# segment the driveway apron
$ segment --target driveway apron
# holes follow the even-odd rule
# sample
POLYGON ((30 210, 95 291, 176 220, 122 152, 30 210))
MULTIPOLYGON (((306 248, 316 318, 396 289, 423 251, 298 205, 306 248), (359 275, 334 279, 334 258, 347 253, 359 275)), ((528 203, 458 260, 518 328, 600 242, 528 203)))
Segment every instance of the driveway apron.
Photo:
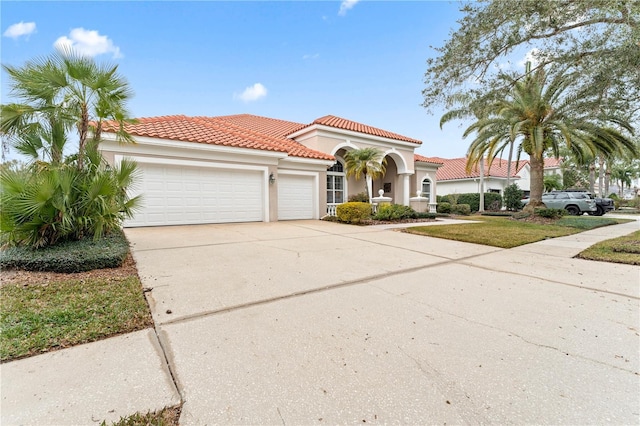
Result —
MULTIPOLYGON (((328 424, 543 423, 566 424, 591 423, 637 424, 640 418, 639 303, 640 268, 560 257, 580 244, 571 238, 557 239, 553 252, 545 255, 544 242, 508 250, 418 236, 379 228, 350 226, 318 221, 289 222, 126 229, 160 336, 184 404, 180 424, 328 424)), ((619 232, 632 232, 636 223, 619 232)))

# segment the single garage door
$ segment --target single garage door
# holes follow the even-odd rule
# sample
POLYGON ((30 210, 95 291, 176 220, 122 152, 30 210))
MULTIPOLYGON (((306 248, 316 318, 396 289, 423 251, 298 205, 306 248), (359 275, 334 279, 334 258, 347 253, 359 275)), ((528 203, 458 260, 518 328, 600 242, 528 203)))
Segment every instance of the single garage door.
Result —
POLYGON ((314 189, 315 181, 313 176, 301 175, 280 174, 278 178, 278 220, 312 219, 315 218, 315 207, 314 199, 316 191, 314 189))
POLYGON ((259 171, 249 171, 243 170, 159 164, 139 163, 141 177, 133 195, 142 194, 143 198, 141 210, 135 214, 134 219, 124 222, 128 227, 167 225, 264 221, 263 174, 259 171))

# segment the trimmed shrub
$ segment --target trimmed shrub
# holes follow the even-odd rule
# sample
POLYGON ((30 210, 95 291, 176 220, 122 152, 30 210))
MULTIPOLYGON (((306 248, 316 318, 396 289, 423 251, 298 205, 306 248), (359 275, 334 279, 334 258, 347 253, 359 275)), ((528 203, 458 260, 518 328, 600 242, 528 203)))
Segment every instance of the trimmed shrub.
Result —
POLYGON ((69 241, 38 249, 34 249, 24 246, 10 247, 0 251, 0 269, 20 269, 32 271, 45 271, 65 273, 83 272, 96 269, 121 267, 129 251, 129 245, 122 231, 118 230, 103 236, 97 240, 91 237, 86 237, 77 241, 69 241))
POLYGON ((467 204, 457 204, 451 207, 452 214, 456 214, 463 215, 467 215, 471 214, 471 209, 469 205, 467 204))
POLYGON ((366 192, 362 192, 357 194, 352 195, 348 198, 348 202, 360 202, 369 203, 369 198, 367 193, 366 192))
POLYGON ((502 217, 511 217, 515 214, 513 212, 505 211, 486 211, 481 213, 482 216, 502 217))
POLYGON ((398 204, 388 204, 379 206, 377 212, 374 216, 374 219, 379 220, 393 220, 412 219, 417 218, 417 212, 413 209, 411 207, 398 204))
POLYGON ((352 223, 358 223, 371 217, 371 204, 362 202, 350 202, 341 204, 336 207, 336 214, 338 218, 341 222, 352 223))
POLYGON ((541 217, 553 219, 557 219, 567 214, 567 211, 563 209, 543 208, 535 208, 534 210, 534 214, 541 217))
POLYGON ((443 201, 439 201, 437 205, 437 212, 440 213, 448 214, 451 213, 451 204, 448 202, 443 201))
POLYGON ((504 189, 504 202, 507 210, 516 211, 522 209, 522 203, 521 201, 525 193, 515 183, 508 186, 504 189))
POLYGON ((437 213, 423 212, 417 212, 416 214, 416 218, 421 219, 435 219, 438 215, 437 213))
MULTIPOLYGON (((449 202, 452 206, 458 204, 469 204, 471 211, 479 211, 480 197, 480 193, 461 193, 459 194, 451 194, 439 197, 437 197, 439 202, 449 202)), ((485 210, 490 208, 494 204, 502 205, 502 196, 498 193, 485 192, 484 195, 484 206, 485 210)))

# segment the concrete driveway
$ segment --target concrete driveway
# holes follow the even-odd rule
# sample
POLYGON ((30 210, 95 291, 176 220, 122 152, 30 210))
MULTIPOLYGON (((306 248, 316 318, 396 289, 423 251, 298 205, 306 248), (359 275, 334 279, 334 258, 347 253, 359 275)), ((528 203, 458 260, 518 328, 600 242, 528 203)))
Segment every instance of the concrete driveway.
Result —
POLYGON ((126 229, 150 304, 163 348, 183 402, 181 425, 220 424, 410 424, 527 423, 550 424, 638 424, 640 420, 639 302, 640 268, 579 260, 570 258, 593 241, 638 230, 638 222, 506 250, 424 237, 372 227, 357 227, 318 221, 290 222, 126 229))

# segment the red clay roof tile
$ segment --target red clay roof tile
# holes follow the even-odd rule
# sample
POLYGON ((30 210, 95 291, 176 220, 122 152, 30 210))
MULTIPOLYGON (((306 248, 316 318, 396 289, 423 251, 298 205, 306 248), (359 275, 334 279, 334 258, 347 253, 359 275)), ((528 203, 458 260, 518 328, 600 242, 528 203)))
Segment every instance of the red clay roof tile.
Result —
MULTIPOLYGON (((328 115, 315 120, 311 125, 247 114, 212 117, 191 117, 179 115, 139 118, 135 124, 128 124, 124 127, 131 135, 208 144, 281 152, 285 152, 290 156, 314 159, 333 160, 333 156, 306 147, 287 136, 299 130, 317 124, 398 140, 420 144, 421 141, 338 117, 328 115)), ((114 132, 117 128, 114 122, 104 122, 103 132, 114 132)))
POLYGON ((441 158, 433 157, 426 157, 418 154, 414 154, 414 162, 420 162, 438 164, 443 164, 442 160, 441 158))
POLYGON ((296 131, 306 127, 310 127, 317 124, 340 129, 353 131, 381 137, 413 143, 420 145, 422 142, 419 140, 370 126, 353 121, 331 115, 327 115, 317 119, 309 125, 295 130, 296 131))
MULTIPOLYGON (((469 174, 466 170, 467 157, 459 158, 447 159, 436 157, 430 157, 435 161, 440 162, 444 165, 438 169, 435 177, 439 181, 475 178, 480 176, 479 167, 475 167, 469 174)), ((485 163, 484 173, 485 177, 490 177, 507 178, 507 160, 495 159, 490 168, 486 160, 485 163)), ((516 170, 515 160, 512 164, 511 177, 517 177, 517 171, 521 170, 523 165, 524 161, 519 162, 518 170, 516 170)))
MULTIPOLYGON (((325 160, 334 160, 331 155, 310 149, 299 143, 284 136, 290 129, 302 126, 301 124, 247 115, 216 117, 190 117, 182 115, 140 118, 133 124, 128 124, 124 127, 131 135, 225 146, 281 152, 297 157, 325 160)), ((114 132, 117 128, 114 122, 105 122, 103 126, 103 132, 114 132)))

